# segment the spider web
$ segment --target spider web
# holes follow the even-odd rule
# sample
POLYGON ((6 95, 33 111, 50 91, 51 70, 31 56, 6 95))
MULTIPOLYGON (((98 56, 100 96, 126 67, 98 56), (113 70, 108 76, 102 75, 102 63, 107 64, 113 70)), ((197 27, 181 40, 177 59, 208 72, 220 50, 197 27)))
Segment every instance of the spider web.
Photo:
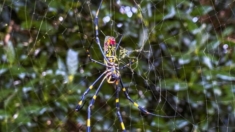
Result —
MULTIPOLYGON (((163 131, 234 131, 235 122, 234 117, 234 65, 233 61, 234 39, 234 2, 230 0, 221 1, 203 0, 198 1, 176 0, 132 0, 128 1, 120 0, 103 0, 99 14, 99 38, 102 45, 106 36, 114 36, 117 42, 121 41, 118 53, 118 62, 121 67, 135 59, 135 63, 131 66, 120 70, 122 79, 132 99, 152 113, 165 116, 172 116, 172 118, 164 118, 143 114, 120 92, 120 109, 126 129, 133 132, 144 131, 148 132, 163 131)), ((5 0, 0 3, 1 52, 0 65, 0 108, 1 131, 86 131, 87 108, 95 90, 99 86, 100 80, 85 98, 86 102, 79 112, 75 112, 74 110, 83 93, 105 70, 104 66, 91 62, 87 56, 86 50, 90 48, 90 53, 93 59, 103 62, 103 57, 94 39, 94 16, 101 1, 89 0, 42 0, 37 1, 19 0, 5 0)), ((104 82, 92 109, 91 122, 91 131, 121 131, 120 121, 116 115, 115 100, 115 88, 110 84, 104 82)))

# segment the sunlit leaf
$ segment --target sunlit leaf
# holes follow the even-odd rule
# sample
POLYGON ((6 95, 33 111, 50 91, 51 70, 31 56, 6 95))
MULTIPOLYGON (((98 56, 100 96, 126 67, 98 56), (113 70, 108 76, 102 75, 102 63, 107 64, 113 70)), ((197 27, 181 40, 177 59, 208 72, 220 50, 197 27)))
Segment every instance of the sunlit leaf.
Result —
POLYGON ((78 52, 75 51, 71 49, 69 49, 67 53, 66 64, 67 65, 69 74, 72 75, 76 74, 76 72, 78 68, 78 61, 79 63, 78 56, 78 52))
POLYGON ((231 81, 235 81, 235 77, 232 75, 228 73, 229 74, 224 74, 226 73, 222 74, 217 74, 216 76, 221 79, 224 80, 231 81))

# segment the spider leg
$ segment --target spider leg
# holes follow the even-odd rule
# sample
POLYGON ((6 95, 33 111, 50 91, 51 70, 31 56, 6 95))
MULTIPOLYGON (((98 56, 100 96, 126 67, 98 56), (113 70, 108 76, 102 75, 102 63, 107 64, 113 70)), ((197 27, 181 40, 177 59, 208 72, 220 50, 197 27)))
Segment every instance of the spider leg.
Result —
POLYGON ((128 93, 127 89, 125 88, 121 79, 120 77, 120 85, 121 83, 122 90, 124 93, 127 99, 135 106, 143 113, 148 115, 152 115, 157 117, 168 118, 174 118, 177 116, 166 116, 155 114, 152 113, 147 111, 147 110, 140 106, 139 105, 139 104, 132 100, 128 93))
POLYGON ((102 4, 103 0, 101 0, 100 4, 97 11, 96 12, 94 21, 95 29, 95 37, 96 43, 97 43, 104 58, 108 63, 109 61, 105 55, 100 43, 99 37, 98 22, 98 15, 102 4))
POLYGON ((98 93, 104 81, 109 75, 109 73, 107 74, 106 75, 102 80, 100 84, 92 98, 92 99, 89 104, 88 108, 88 112, 87 125, 87 132, 90 132, 91 130, 91 126, 90 128, 91 124, 90 118, 91 116, 91 108, 94 104, 98 93))
POLYGON ((117 115, 119 119, 123 132, 126 132, 125 125, 124 125, 122 117, 120 112, 120 108, 119 99, 120 87, 118 87, 118 80, 115 85, 116 89, 116 102, 115 100, 116 104, 116 109, 117 115))
POLYGON ((106 67, 107 67, 105 64, 96 60, 92 59, 90 52, 90 50, 89 50, 91 48, 93 40, 92 40, 91 44, 90 44, 89 49, 88 49, 86 50, 87 54, 87 55, 90 60, 91 61, 95 63, 97 63, 106 67))
POLYGON ((120 70, 130 66, 136 61, 134 59, 132 60, 128 63, 125 65, 120 67, 120 70))
POLYGON ((88 93, 93 87, 98 80, 108 72, 109 71, 106 71, 104 72, 92 83, 93 84, 88 87, 90 88, 87 88, 85 92, 83 94, 80 101, 78 103, 75 109, 75 111, 78 111, 82 108, 84 99, 85 99, 85 97, 88 93))
POLYGON ((121 37, 116 47, 116 51, 117 51, 119 47, 123 37, 123 35, 121 35, 121 37))

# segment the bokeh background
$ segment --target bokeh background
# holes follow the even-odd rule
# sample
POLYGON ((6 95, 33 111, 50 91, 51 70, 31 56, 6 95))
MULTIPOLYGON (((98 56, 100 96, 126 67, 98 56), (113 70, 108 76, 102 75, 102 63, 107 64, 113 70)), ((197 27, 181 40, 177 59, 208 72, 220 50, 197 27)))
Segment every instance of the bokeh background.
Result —
MULTIPOLYGON (((235 131, 235 98, 234 94, 235 90, 234 84, 235 80, 234 46, 235 40, 235 4, 233 0, 136 0, 104 0, 99 13, 99 37, 103 45, 104 36, 111 35, 117 38, 117 43, 123 35, 118 53, 120 67, 134 58, 135 63, 130 67, 121 70, 122 79, 132 98, 152 113, 167 116, 172 116, 172 118, 164 118, 149 116, 139 112, 125 97, 123 93, 120 93, 120 104, 125 126, 128 131, 138 132, 191 131, 196 132, 207 131, 212 132, 225 131, 230 132, 235 131)), ((102 55, 94 39, 94 15, 101 1, 96 0, 0 0, 0 118, 0 131, 5 132, 38 132, 53 132, 60 131, 65 132, 86 131, 87 106, 95 91, 94 89, 87 95, 85 104, 79 112, 73 111, 82 94, 105 69, 105 67, 91 62, 87 56, 86 50, 89 49, 93 59, 103 62, 102 55)), ((91 127, 93 132, 114 131, 121 131, 120 124, 115 112, 115 90, 113 86, 105 82, 92 109, 91 127)), ((98 87, 99 81, 94 88, 98 87)))

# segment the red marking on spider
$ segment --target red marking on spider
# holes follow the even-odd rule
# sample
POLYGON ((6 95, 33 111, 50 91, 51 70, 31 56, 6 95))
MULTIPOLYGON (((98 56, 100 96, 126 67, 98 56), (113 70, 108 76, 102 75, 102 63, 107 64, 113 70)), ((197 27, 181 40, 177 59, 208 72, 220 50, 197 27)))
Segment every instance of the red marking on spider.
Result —
POLYGON ((116 43, 115 39, 112 37, 108 39, 108 43, 106 44, 111 45, 115 45, 116 43))
POLYGON ((115 45, 116 43, 115 39, 111 39, 110 42, 111 45, 115 45))

